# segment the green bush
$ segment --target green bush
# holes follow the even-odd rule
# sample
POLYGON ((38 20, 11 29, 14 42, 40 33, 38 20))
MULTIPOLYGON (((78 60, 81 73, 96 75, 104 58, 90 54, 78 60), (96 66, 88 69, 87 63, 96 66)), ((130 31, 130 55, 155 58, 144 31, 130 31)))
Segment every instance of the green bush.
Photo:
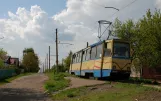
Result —
POLYGON ((16 67, 15 71, 18 76, 21 72, 21 69, 17 68, 16 67))
POLYGON ((4 68, 4 62, 1 58, 0 61, 0 69, 4 68))
POLYGON ((131 78, 128 80, 134 83, 144 84, 142 83, 146 84, 153 84, 152 80, 140 78, 131 78))
POLYGON ((68 93, 67 96, 67 97, 72 98, 76 96, 76 95, 72 93, 68 93))
POLYGON ((49 73, 47 73, 47 74, 49 78, 48 82, 47 80, 45 84, 45 89, 46 89, 50 92, 54 92, 65 88, 69 86, 69 80, 64 79, 64 76, 65 78, 66 74, 62 73, 55 74, 51 72, 49 73))

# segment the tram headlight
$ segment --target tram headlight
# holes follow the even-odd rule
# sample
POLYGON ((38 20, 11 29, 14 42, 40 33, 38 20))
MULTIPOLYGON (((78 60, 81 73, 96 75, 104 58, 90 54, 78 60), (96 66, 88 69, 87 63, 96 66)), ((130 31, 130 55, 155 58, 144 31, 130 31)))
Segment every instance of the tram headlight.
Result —
POLYGON ((116 66, 113 66, 112 69, 115 70, 116 70, 116 66))

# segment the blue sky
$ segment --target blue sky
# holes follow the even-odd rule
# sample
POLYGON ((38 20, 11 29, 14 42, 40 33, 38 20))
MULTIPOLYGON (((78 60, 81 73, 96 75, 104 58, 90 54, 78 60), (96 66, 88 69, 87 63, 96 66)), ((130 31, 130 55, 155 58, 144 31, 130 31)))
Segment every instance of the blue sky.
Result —
POLYGON ((16 12, 18 7, 23 7, 27 9, 28 11, 31 7, 31 6, 35 5, 39 5, 41 8, 42 9, 48 13, 50 17, 51 16, 52 16, 57 13, 63 10, 66 6, 65 7, 66 3, 66 0, 1 0, 0 7, 0 18, 6 18, 8 14, 7 15, 8 11, 15 12, 16 12))

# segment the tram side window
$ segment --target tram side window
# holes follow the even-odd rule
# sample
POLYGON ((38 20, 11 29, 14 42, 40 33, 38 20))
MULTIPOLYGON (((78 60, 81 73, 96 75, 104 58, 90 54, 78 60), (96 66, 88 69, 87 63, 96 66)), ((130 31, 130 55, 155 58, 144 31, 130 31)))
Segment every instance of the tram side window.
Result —
POLYGON ((77 55, 76 53, 75 62, 76 64, 77 62, 77 55))
POLYGON ((81 56, 80 55, 82 54, 78 53, 78 64, 80 62, 80 58, 81 56))
POLYGON ((91 60, 94 60, 96 56, 96 47, 93 47, 91 53, 91 60))
POLYGON ((96 59, 102 58, 100 56, 102 53, 102 44, 101 44, 97 46, 97 50, 96 59))
POLYGON ((87 52, 86 55, 86 60, 90 60, 90 51, 92 50, 89 49, 85 51, 87 52))
POLYGON ((76 61, 76 56, 74 54, 73 56, 73 63, 76 63, 75 59, 76 61))
POLYGON ((104 56, 110 57, 111 55, 111 49, 109 47, 109 43, 105 43, 104 54, 104 56))
POLYGON ((74 64, 74 54, 72 57, 72 64, 74 64))
POLYGON ((75 63, 77 63, 77 53, 75 56, 75 63))
POLYGON ((83 61, 87 60, 86 59, 86 51, 83 51, 83 61))
POLYGON ((81 56, 81 53, 78 53, 78 60, 77 60, 79 64, 81 62, 81 58, 80 60, 81 56))
POLYGON ((76 64, 77 63, 78 63, 79 54, 77 54, 76 64))
POLYGON ((78 52, 77 57, 77 63, 79 63, 79 57, 80 57, 78 52))

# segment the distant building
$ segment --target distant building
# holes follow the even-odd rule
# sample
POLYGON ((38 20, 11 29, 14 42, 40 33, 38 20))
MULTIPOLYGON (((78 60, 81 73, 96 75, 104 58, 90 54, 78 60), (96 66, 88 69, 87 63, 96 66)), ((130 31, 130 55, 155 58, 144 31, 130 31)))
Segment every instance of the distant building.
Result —
POLYGON ((4 62, 6 66, 7 65, 12 65, 19 66, 19 58, 11 57, 12 56, 7 56, 7 57, 4 62))
POLYGON ((11 57, 10 60, 10 64, 13 65, 19 66, 19 58, 15 58, 11 57))

